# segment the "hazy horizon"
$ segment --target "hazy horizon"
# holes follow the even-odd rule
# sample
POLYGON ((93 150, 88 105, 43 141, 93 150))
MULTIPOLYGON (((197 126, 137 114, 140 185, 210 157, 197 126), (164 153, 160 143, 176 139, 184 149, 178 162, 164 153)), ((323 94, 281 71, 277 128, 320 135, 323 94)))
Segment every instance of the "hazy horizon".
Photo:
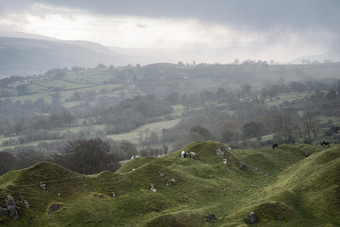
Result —
POLYGON ((0 1, 0 32, 8 34, 15 31, 45 36, 62 40, 81 40, 95 42, 108 47, 143 50, 148 49, 155 50, 152 57, 170 61, 192 61, 212 63, 225 63, 237 58, 241 60, 252 59, 286 63, 302 56, 311 55, 319 55, 329 52, 339 52, 339 42, 340 2, 335 0, 272 1, 266 0, 252 1, 248 0, 238 1, 223 1, 219 0, 209 1, 157 1, 153 0, 143 1, 129 0, 124 2, 100 0, 95 3, 91 1, 82 1, 28 0, 15 0, 8 2, 0 1))

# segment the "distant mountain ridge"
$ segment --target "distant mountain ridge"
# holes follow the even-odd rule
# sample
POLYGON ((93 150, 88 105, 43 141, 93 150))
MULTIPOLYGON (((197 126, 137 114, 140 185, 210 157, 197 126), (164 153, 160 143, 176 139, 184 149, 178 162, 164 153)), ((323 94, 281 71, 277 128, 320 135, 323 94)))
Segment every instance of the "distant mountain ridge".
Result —
POLYGON ((291 63, 296 64, 300 64, 304 63, 305 60, 310 61, 308 62, 312 63, 315 61, 322 63, 326 61, 335 62, 336 62, 340 61, 340 53, 335 51, 331 51, 331 52, 324 53, 319 55, 309 55, 300 57, 295 59, 291 61, 291 63))
POLYGON ((0 75, 28 75, 44 73, 46 71, 53 68, 59 68, 76 66, 83 67, 94 67, 100 63, 108 65, 123 65, 128 63, 128 57, 117 53, 97 43, 82 41, 63 41, 50 38, 40 39, 9 37, 0 37, 0 75))

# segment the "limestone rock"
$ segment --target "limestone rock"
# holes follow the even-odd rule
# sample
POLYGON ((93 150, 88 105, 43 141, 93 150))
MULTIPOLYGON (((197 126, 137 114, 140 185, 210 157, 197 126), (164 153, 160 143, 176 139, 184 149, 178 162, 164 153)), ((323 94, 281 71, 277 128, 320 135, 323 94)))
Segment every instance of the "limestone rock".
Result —
POLYGON ((21 202, 25 204, 26 208, 30 208, 30 203, 23 198, 21 198, 21 202))
POLYGON ((230 146, 226 145, 226 151, 232 152, 232 148, 230 146))
POLYGON ((41 182, 40 181, 40 186, 42 190, 45 190, 46 188, 46 184, 44 184, 41 182))
POLYGON ((7 207, 8 213, 8 215, 14 219, 14 220, 18 220, 19 218, 20 207, 16 205, 16 204, 13 197, 9 195, 6 199, 5 197, 5 202, 7 207))
POLYGON ((240 162, 239 165, 239 169, 241 170, 245 170, 246 168, 246 164, 242 162, 240 162))
POLYGON ((255 222, 257 221, 256 214, 254 212, 250 212, 252 213, 249 213, 245 219, 245 221, 251 224, 257 223, 255 222))
POLYGON ((157 192, 157 190, 152 183, 150 186, 151 187, 150 190, 154 192, 157 192))
POLYGON ((224 156, 224 151, 222 151, 219 147, 216 151, 217 156, 222 157, 224 156))

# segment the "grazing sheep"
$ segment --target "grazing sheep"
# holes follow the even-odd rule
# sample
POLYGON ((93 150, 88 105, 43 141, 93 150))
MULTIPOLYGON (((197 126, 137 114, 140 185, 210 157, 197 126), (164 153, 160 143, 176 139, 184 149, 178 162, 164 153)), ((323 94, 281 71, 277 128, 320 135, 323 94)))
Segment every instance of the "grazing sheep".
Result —
POLYGON ((197 154, 193 152, 190 152, 189 155, 189 157, 194 159, 197 160, 199 159, 197 154))
POLYGON ((183 158, 187 158, 189 155, 187 152, 183 151, 181 153, 181 157, 183 158))
POLYGON ((330 144, 329 142, 322 141, 324 142, 321 142, 321 146, 323 146, 321 147, 328 146, 329 148, 330 144))

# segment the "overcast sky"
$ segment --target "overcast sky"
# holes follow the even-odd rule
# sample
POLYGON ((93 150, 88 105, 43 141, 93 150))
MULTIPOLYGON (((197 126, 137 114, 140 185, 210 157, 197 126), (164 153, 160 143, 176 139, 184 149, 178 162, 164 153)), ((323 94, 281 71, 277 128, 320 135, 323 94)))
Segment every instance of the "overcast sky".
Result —
MULTIPOLYGON (((330 51, 340 51, 340 0, 97 0, 93 1, 85 0, 0 0, 0 31, 17 31, 43 35, 66 40, 85 40, 97 42, 107 46, 127 48, 182 49, 203 50, 207 50, 207 61, 229 61, 235 58, 261 60, 268 60, 272 59, 283 62, 305 55, 321 54, 330 51), (216 59, 211 58, 218 55, 216 59)), ((204 57, 200 56, 203 62, 204 57)))

